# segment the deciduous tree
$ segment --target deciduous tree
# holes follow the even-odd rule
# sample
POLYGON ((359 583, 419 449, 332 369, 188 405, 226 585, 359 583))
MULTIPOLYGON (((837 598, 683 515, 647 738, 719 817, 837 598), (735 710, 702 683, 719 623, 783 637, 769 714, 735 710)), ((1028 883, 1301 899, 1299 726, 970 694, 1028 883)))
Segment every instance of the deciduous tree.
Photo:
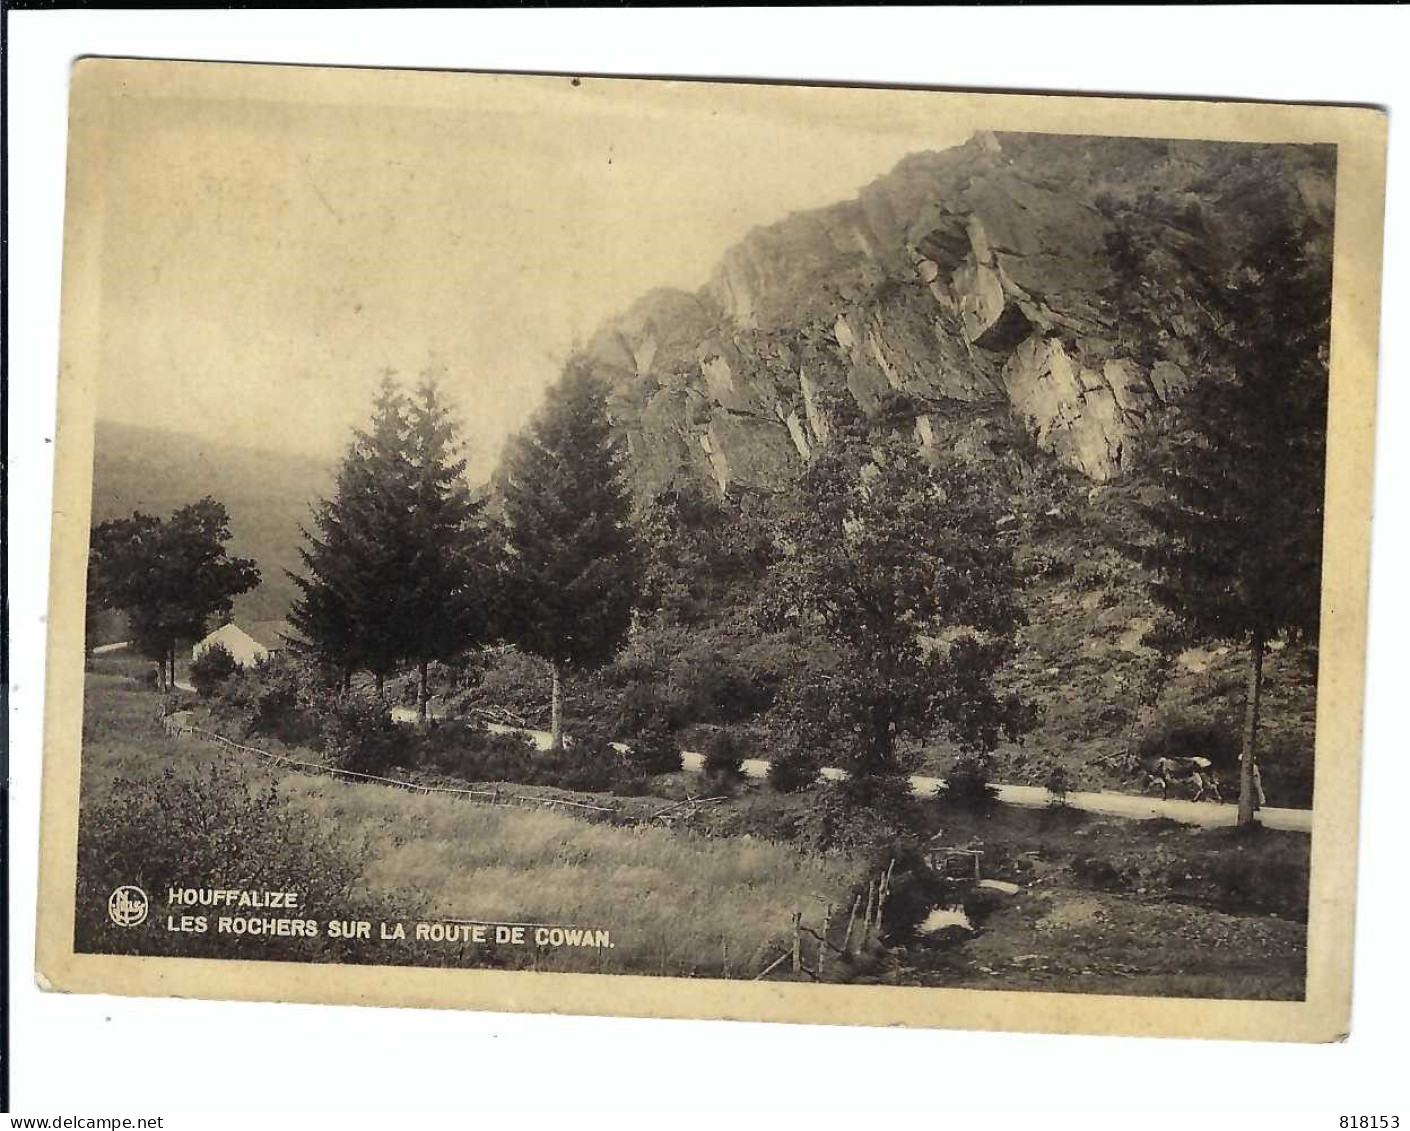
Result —
POLYGON ((1013 653, 1015 631, 1024 621, 1011 552, 994 534, 997 515, 986 483, 960 466, 933 466, 904 441, 873 442, 859 429, 836 426, 834 440, 822 449, 800 478, 783 537, 786 548, 770 582, 777 601, 802 623, 811 625, 828 641, 827 660, 797 674, 790 697, 800 734, 819 743, 840 735, 854 799, 864 803, 873 787, 904 772, 896 744, 904 737, 925 738, 941 732, 967 750, 992 751, 1002 736, 1017 738, 1032 724, 1033 711, 997 687, 996 674, 1013 653))
POLYGON ((97 525, 91 532, 89 559, 89 593, 104 607, 122 610, 128 617, 136 650, 159 663, 164 684, 175 680, 175 655, 178 642, 203 638, 212 617, 229 615, 234 597, 255 588, 260 578, 253 560, 229 556, 226 544, 232 539, 226 507, 209 496, 176 510, 167 520, 141 512, 97 525))

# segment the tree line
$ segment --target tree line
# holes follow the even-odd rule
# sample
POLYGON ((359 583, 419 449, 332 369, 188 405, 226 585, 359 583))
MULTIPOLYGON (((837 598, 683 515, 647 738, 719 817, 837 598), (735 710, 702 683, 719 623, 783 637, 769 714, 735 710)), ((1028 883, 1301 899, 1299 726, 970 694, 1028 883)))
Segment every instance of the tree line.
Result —
POLYGON ((357 671, 370 672, 380 692, 388 676, 408 666, 418 673, 417 718, 428 719, 428 667, 503 640, 545 661, 550 676, 553 746, 563 745, 562 683, 570 672, 592 669, 612 658, 629 629, 642 573, 621 449, 607 412, 607 389, 582 363, 572 362, 549 392, 545 405, 523 433, 511 440, 502 471, 502 514, 488 514, 486 495, 473 492, 465 480, 466 456, 456 423, 434 378, 425 378, 408 394, 389 377, 382 383, 368 428, 357 431, 341 465, 333 497, 317 502, 301 553, 305 572, 291 575, 300 592, 289 618, 304 643, 336 669, 346 684, 357 671))
MULTIPOLYGON (((622 444, 608 411, 608 391, 584 360, 571 360, 529 426, 508 444, 494 496, 468 486, 464 445, 440 385, 429 376, 408 392, 388 377, 342 459, 333 495, 315 503, 294 581, 300 594, 289 616, 300 640, 348 686, 356 672, 369 672, 379 690, 398 671, 416 671, 418 718, 428 718, 428 667, 503 640, 544 661, 554 747, 563 745, 563 681, 612 661, 642 608, 669 591, 693 559, 662 514, 678 516, 684 501, 634 516, 622 444)), ((1178 276, 1164 267, 1171 248, 1134 214, 1116 218, 1111 256, 1132 342, 1155 358, 1168 346, 1172 313, 1199 326, 1203 355, 1192 362, 1208 373, 1150 445, 1145 535, 1122 548, 1149 571, 1151 595, 1173 618, 1166 645, 1222 640, 1248 647, 1250 659, 1240 760, 1240 822, 1252 821, 1265 648, 1277 636, 1315 643, 1318 633, 1330 281, 1315 232, 1273 217, 1239 250, 1190 244, 1178 276), (1151 280, 1179 278, 1165 290, 1151 280)), ((978 756, 1034 728, 1032 707, 997 689, 1023 623, 1014 558, 995 534, 1004 499, 974 468, 922 458, 906 436, 838 398, 829 406, 830 436, 802 471, 766 549, 768 599, 759 602, 760 621, 798 625, 827 643, 827 662, 792 674, 797 732, 825 745, 842 738, 861 802, 874 784, 899 779, 898 741, 941 734, 978 756)), ((252 562, 227 555, 228 515, 207 498, 162 521, 144 514, 94 527, 89 574, 90 606, 126 609, 139 647, 173 676, 176 640, 202 636, 206 622, 259 581, 252 562)), ((729 561, 758 558, 759 546, 721 542, 729 561)))

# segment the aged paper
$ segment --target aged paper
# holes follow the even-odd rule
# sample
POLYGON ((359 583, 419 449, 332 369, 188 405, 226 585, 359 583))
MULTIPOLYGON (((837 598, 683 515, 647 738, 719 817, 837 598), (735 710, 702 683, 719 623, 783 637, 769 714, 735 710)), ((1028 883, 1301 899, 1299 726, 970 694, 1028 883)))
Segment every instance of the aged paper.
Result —
POLYGON ((38 963, 54 990, 556 1012, 1313 1041, 1348 1031, 1385 141, 1384 115, 1367 109, 536 76, 394 72, 84 59, 73 69, 38 963))

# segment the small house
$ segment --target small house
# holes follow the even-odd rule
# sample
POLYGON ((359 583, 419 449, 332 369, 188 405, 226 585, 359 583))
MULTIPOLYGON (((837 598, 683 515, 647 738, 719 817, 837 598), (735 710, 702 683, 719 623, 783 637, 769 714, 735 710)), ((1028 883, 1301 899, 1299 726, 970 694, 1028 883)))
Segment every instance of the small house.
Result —
POLYGON ((292 629, 286 622, 280 621, 253 622, 246 628, 231 621, 212 632, 192 647, 192 661, 201 656, 207 649, 216 644, 222 644, 240 666, 250 666, 285 646, 292 629))

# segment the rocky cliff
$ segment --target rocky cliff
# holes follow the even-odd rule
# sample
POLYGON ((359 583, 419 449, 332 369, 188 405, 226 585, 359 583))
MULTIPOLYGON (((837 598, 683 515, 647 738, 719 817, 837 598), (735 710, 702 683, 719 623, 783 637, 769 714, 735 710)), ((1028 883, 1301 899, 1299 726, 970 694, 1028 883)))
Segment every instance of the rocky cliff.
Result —
POLYGON ((707 481, 723 492, 780 489, 829 433, 823 392, 848 394, 864 410, 902 418, 920 446, 982 460, 1009 449, 1020 431, 1040 451, 1097 484, 1119 477, 1139 450, 1143 433, 1202 373, 1195 309, 1182 321, 1180 275, 1190 249, 1233 249, 1246 237, 1254 209, 1284 208, 1329 230, 1335 164, 1325 148, 982 133, 952 150, 912 155, 850 200, 757 229, 726 253, 709 283, 697 293, 663 290, 649 293, 594 334, 587 353, 614 390, 614 411, 628 437, 638 492, 648 495, 685 477, 707 481), (1165 254, 1165 278, 1135 280, 1177 297, 1170 333, 1154 357, 1129 346, 1130 278, 1117 271, 1116 220, 1139 223, 1165 254))

